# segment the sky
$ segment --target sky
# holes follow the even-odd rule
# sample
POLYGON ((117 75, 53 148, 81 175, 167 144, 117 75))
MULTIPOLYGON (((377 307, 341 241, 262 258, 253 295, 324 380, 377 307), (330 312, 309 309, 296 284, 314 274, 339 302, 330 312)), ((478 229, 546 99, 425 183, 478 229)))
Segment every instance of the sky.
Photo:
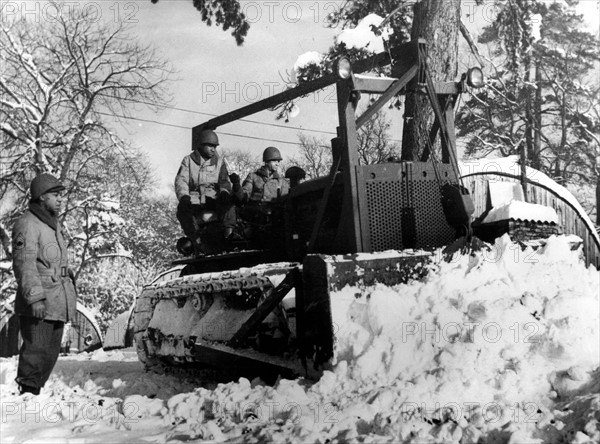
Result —
MULTIPOLYGON (((160 55, 169 60, 176 72, 170 90, 173 98, 168 108, 157 114, 138 106, 132 114, 135 120, 126 121, 120 129, 122 136, 147 153, 156 172, 161 193, 172 193, 172 184, 181 160, 191 149, 191 128, 217 115, 231 111, 284 90, 289 72, 298 56, 308 51, 326 52, 342 29, 333 29, 325 27, 325 18, 343 2, 337 1, 241 0, 241 6, 251 25, 243 46, 237 46, 230 32, 203 23, 191 0, 160 0, 156 5, 148 1, 84 0, 67 2, 71 7, 98 11, 100 20, 124 22, 130 26, 132 36, 155 47, 160 55)), ((299 132, 320 138, 326 143, 334 134, 337 123, 335 90, 333 86, 298 101, 300 113, 287 123, 275 120, 275 112, 267 111, 248 117, 246 122, 234 122, 218 129, 221 146, 227 150, 249 150, 257 159, 267 146, 276 145, 288 159, 297 153, 299 132)), ((462 0, 463 19, 473 33, 494 16, 494 9, 490 2, 477 8, 474 0, 462 0)), ((4 5, 11 4, 15 13, 29 18, 44 19, 46 1, 12 2, 3 1, 4 5)), ((592 29, 598 32, 598 0, 582 0, 580 6, 592 29)), ((393 122, 401 121, 401 111, 389 111, 388 116, 393 122)), ((470 58, 460 61, 463 69, 476 62, 470 58)), ((401 135, 392 133, 392 139, 399 139, 401 135)))
MULTIPOLYGON (((174 98, 170 106, 180 109, 166 109, 156 116, 143 111, 139 117, 164 123, 134 122, 128 127, 134 143, 147 151, 160 176, 162 190, 169 189, 182 158, 191 151, 191 128, 215 116, 249 104, 285 90, 289 72, 300 54, 313 49, 324 51, 330 46, 337 31, 325 28, 323 24, 325 14, 332 11, 324 2, 241 2, 251 22, 251 28, 243 46, 237 46, 233 37, 215 26, 209 27, 201 22, 199 14, 189 1, 161 1, 153 6, 149 1, 136 3, 136 22, 133 28, 144 41, 155 44, 166 58, 171 60, 178 79, 170 88, 174 98)), ((297 151, 299 128, 308 128, 322 131, 306 133, 327 139, 333 137, 337 119, 334 88, 332 87, 299 102, 300 114, 288 123, 276 121, 274 112, 266 111, 247 118, 253 122, 233 122, 218 129, 221 146, 228 150, 250 150, 257 158, 267 146, 276 145, 287 159, 297 151)))

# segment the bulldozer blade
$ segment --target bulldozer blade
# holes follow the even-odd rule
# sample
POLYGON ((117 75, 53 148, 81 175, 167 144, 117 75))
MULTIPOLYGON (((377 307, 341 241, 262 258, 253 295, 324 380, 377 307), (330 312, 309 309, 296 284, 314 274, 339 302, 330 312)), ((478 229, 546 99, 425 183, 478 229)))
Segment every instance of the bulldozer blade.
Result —
POLYGON ((390 251, 385 254, 377 255, 362 253, 341 256, 307 255, 303 264, 303 286, 312 290, 304 293, 301 301, 297 301, 297 316, 299 352, 302 358, 312 361, 314 370, 322 369, 333 358, 335 341, 331 305, 335 292, 347 286, 370 286, 379 283, 390 286, 405 283, 411 280, 421 280, 427 273, 426 263, 430 262, 432 254, 427 252, 390 251))
POLYGON ((299 376, 303 376, 312 379, 317 379, 319 374, 315 372, 311 372, 304 369, 299 360, 295 356, 288 357, 268 355, 249 348, 240 349, 231 347, 223 344, 210 343, 205 343, 198 341, 193 345, 193 355, 198 357, 202 364, 208 366, 225 370, 231 373, 238 372, 247 377, 259 377, 268 383, 272 383, 277 377, 288 378, 294 378, 299 376))

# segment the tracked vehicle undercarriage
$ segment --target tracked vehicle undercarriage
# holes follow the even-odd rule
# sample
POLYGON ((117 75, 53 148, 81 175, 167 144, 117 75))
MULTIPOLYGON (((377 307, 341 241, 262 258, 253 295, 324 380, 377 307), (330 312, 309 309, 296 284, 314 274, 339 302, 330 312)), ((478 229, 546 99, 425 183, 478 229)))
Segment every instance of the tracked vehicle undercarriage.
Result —
POLYGON ((185 266, 171 278, 147 286, 136 301, 134 335, 140 359, 149 367, 195 363, 238 371, 240 375, 269 377, 300 375, 314 376, 327 367, 334 355, 335 343, 331 312, 332 294, 347 285, 396 284, 423 277, 432 249, 449 244, 459 235, 469 235, 472 206, 467 190, 460 186, 453 129, 453 106, 463 83, 434 84, 425 65, 425 42, 419 41, 350 65, 347 60, 339 61, 334 73, 216 118, 194 128, 194 138, 204 129, 213 129, 333 84, 337 87, 339 125, 336 136, 332 141, 333 164, 329 176, 300 183, 274 204, 270 226, 262 226, 261 230, 274 233, 275 241, 255 249, 178 261, 185 266), (361 165, 358 158, 356 130, 394 96, 408 90, 418 91, 429 98, 436 119, 427 134, 429 157, 417 162, 392 162, 374 165, 361 165), (393 61, 393 78, 358 76, 375 65, 389 64, 393 61), (361 92, 381 95, 359 118, 355 116, 361 92), (387 255, 367 255, 361 254, 388 250, 387 255), (441 151, 441 161, 435 159, 436 145, 441 151))

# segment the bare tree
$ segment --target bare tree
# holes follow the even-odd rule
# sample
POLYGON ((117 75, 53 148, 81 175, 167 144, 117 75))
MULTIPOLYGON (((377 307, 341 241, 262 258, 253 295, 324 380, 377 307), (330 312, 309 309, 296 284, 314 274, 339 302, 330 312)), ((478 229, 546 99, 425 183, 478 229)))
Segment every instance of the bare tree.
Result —
POLYGON ((331 148, 323 141, 315 137, 309 137, 300 133, 299 138, 301 146, 300 149, 300 158, 295 160, 298 166, 302 167, 305 171, 308 179, 324 176, 328 174, 332 164, 331 148))
MULTIPOLYGON (((118 156, 129 166, 129 178, 140 187, 146 186, 137 175, 136 166, 130 163, 131 155, 127 144, 119 138, 112 123, 115 117, 130 115, 133 106, 141 102, 157 111, 169 100, 165 87, 171 73, 168 63, 157 56, 151 47, 141 45, 133 40, 122 23, 103 24, 88 16, 84 10, 57 16, 55 20, 36 23, 24 20, 2 23, 0 30, 0 55, 3 61, 0 67, 0 131, 3 148, 0 155, 3 172, 0 178, 0 197, 10 197, 12 204, 3 214, 1 227, 8 227, 14 217, 26 204, 28 183, 37 172, 49 172, 59 176, 67 188, 67 214, 104 191, 110 181, 94 180, 98 165, 109 156, 118 156)), ((61 11, 60 5, 56 4, 57 11, 61 11)))
POLYGON ((261 166, 262 163, 258 157, 254 156, 248 151, 240 149, 234 150, 223 150, 227 160, 230 173, 235 173, 239 175, 242 181, 249 173, 254 171, 261 166))
MULTIPOLYGON (((376 113, 361 127, 357 133, 359 159, 363 165, 385 162, 391 157, 400 157, 400 147, 392 143, 389 134, 391 125, 384 112, 380 111, 376 113)), ((300 157, 292 161, 305 170, 308 178, 322 177, 328 174, 332 164, 331 146, 321 139, 300 134, 300 157)))
POLYGON ((389 135, 391 124, 389 120, 387 120, 384 112, 380 110, 359 129, 357 133, 359 157, 363 164, 371 164, 380 163, 385 161, 392 157, 400 157, 400 148, 391 142, 389 135))

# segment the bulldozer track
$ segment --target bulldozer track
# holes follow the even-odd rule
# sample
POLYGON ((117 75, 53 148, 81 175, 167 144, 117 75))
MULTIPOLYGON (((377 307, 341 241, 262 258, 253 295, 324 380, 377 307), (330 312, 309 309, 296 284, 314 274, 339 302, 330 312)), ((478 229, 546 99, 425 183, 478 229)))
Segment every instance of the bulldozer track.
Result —
MULTIPOLYGON (((268 276, 285 275, 299 265, 286 263, 269 266, 262 266, 258 269, 254 269, 208 273, 197 275, 190 275, 156 283, 146 286, 138 298, 133 315, 134 319, 134 337, 139 358, 144 364, 147 370, 164 373, 171 365, 156 355, 151 339, 155 339, 153 332, 149 325, 156 307, 163 300, 173 300, 179 308, 183 307, 189 299, 192 306, 202 317, 210 308, 213 302, 213 298, 220 294, 235 295, 234 299, 243 305, 256 306, 260 298, 267 290, 272 289, 275 285, 268 276)), ((183 338, 175 337, 169 337, 170 342, 188 344, 177 355, 167 360, 183 363, 193 361, 190 351, 193 345, 183 338)))

